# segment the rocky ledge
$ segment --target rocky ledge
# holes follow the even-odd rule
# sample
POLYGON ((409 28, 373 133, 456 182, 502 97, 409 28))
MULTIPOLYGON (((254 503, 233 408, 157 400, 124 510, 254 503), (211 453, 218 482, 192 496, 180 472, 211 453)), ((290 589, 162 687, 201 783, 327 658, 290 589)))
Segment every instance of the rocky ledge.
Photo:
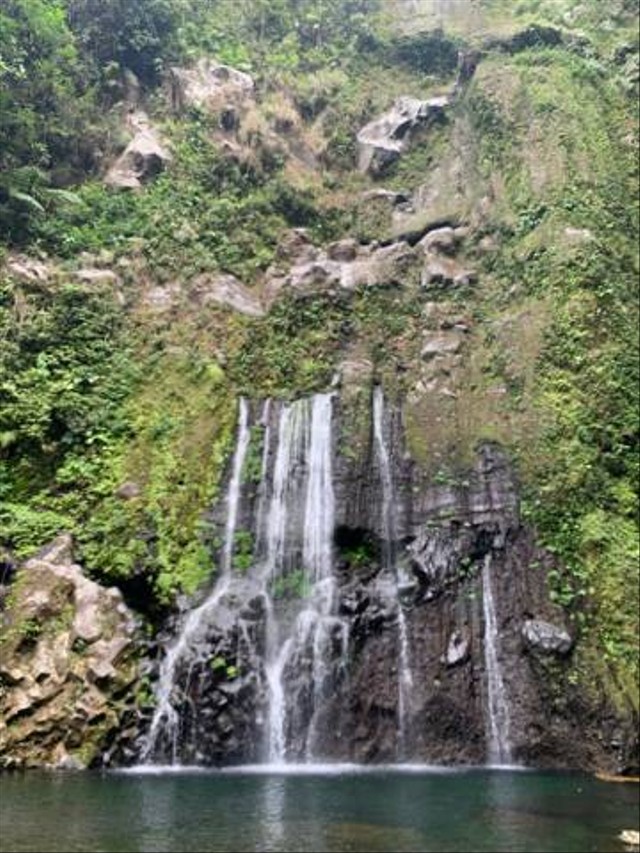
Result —
POLYGON ((2 615, 0 639, 0 768, 43 767, 81 769, 94 763, 120 724, 126 697, 131 696, 137 678, 136 621, 116 588, 107 589, 88 579, 73 561, 71 536, 61 535, 50 545, 19 568, 10 590, 6 610, 2 615))

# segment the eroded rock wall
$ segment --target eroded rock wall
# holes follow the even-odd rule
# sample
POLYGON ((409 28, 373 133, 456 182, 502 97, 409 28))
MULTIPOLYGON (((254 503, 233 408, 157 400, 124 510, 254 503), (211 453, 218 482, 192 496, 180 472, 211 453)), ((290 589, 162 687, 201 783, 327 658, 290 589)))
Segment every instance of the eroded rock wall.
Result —
POLYGON ((62 535, 19 569, 8 594, 0 638, 0 768, 49 767, 79 769, 95 763, 121 725, 127 706, 133 702, 133 691, 138 675, 138 632, 135 618, 116 588, 107 589, 88 579, 79 566, 73 563, 70 536, 62 535))
MULTIPOLYGON (((395 541, 385 543, 383 485, 373 432, 371 374, 362 363, 355 387, 344 387, 335 396, 333 421, 335 514, 334 555, 336 631, 324 654, 341 655, 341 625, 348 625, 348 658, 319 703, 303 673, 314 665, 303 652, 294 659, 301 672, 284 670, 296 693, 286 722, 287 760, 309 759, 308 720, 314 720, 314 758, 371 762, 485 763, 491 761, 490 665, 497 667, 504 690, 509 760, 526 766, 620 768, 634 764, 633 709, 616 710, 600 687, 587 697, 571 679, 576 632, 562 608, 552 602, 547 580, 556 558, 536 545, 534 531, 521 519, 518 484, 512 465, 498 444, 486 442, 478 447, 473 466, 446 482, 427 476, 405 449, 403 406, 388 403, 383 438, 389 450, 394 493, 395 541), (400 745, 399 676, 402 654, 398 601, 404 617, 411 682, 400 745), (491 593, 496 638, 489 637, 485 596, 491 593), (394 555, 395 574, 384 567, 390 547, 394 555)), ((162 744, 162 757, 211 764, 265 761, 268 735, 267 616, 264 596, 251 567, 236 559, 230 586, 212 613, 207 633, 199 638, 197 660, 185 659, 178 669, 175 706, 181 721, 176 742, 162 744)), ((243 484, 238 527, 254 548, 255 564, 260 565, 261 486, 255 477, 243 484)), ((275 465, 278 405, 252 404, 254 429, 263 429, 260 447, 263 474, 275 465)), ((307 592, 297 580, 301 558, 293 537, 286 563, 283 599, 272 604, 281 609, 281 627, 307 592)), ((223 501, 211 514, 211 522, 221 529, 224 523, 223 501)), ((292 531, 303 523, 295 508, 289 522, 292 531)), ((300 469, 300 490, 304 494, 304 470, 300 469)), ((174 641, 170 631, 164 638, 168 647, 174 641)))

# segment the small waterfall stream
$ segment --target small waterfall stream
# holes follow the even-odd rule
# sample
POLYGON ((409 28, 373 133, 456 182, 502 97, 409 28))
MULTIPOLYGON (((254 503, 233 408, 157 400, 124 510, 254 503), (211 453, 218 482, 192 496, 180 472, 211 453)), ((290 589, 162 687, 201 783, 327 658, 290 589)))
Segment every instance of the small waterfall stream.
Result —
POLYGON ((487 733, 488 755, 490 764, 509 764, 513 760, 510 739, 510 721, 509 706, 498 656, 498 648, 499 640, 494 597, 491 574, 491 557, 487 555, 484 561, 482 576, 484 627, 484 649, 487 684, 487 719, 489 724, 487 733))
POLYGON ((233 461, 232 473, 229 485, 227 499, 227 517, 221 567, 223 575, 228 575, 231 571, 240 496, 242 472, 250 440, 249 419, 249 408, 246 399, 241 398, 239 405, 239 419, 238 436, 233 461))
POLYGON ((373 422, 374 438, 382 490, 382 526, 383 532, 384 566, 387 571, 394 576, 394 586, 396 602, 399 652, 398 671, 398 740, 397 757, 401 759, 405 757, 413 686, 413 676, 411 667, 410 646, 406 617, 400 600, 398 571, 395 550, 395 544, 397 536, 396 499, 390 458, 385 437, 385 405, 383 392, 381 386, 375 386, 373 397, 373 422))
POLYGON ((171 757, 174 764, 178 759, 179 715, 172 702, 177 668, 187 658, 196 659, 200 653, 206 654, 206 648, 200 649, 209 620, 230 588, 232 560, 241 489, 241 476, 249 443, 249 408, 246 400, 241 397, 239 405, 239 420, 236 444, 232 465, 232 472, 226 497, 227 517, 220 575, 211 592, 200 606, 189 613, 176 640, 167 653, 162 663, 156 693, 156 706, 143 754, 143 760, 153 759, 161 735, 171 743, 171 757))

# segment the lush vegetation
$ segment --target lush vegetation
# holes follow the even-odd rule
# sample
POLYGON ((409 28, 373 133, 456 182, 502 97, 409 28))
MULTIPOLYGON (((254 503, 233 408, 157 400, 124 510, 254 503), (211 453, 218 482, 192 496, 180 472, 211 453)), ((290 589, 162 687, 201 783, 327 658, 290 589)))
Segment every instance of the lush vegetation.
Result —
MULTIPOLYGON (((554 598, 569 611, 585 641, 619 677, 636 667, 638 422, 638 211, 631 202, 637 188, 637 5, 626 0, 605 4, 550 0, 484 1, 485 25, 495 36, 452 116, 398 162, 383 186, 405 192, 442 175, 439 197, 447 216, 472 222, 466 250, 479 272, 479 285, 444 294, 423 293, 412 280, 401 287, 277 300, 266 317, 252 319, 192 301, 188 285, 197 275, 224 272, 259 290, 285 232, 302 226, 318 245, 351 234, 363 241, 389 238, 389 216, 357 201, 373 182, 354 172, 356 131, 399 94, 428 95, 453 85, 459 47, 477 46, 480 37, 462 27, 397 35, 376 3, 359 0, 4 0, 0 15, 0 526, 11 559, 27 556, 62 529, 73 531, 86 569, 123 587, 133 602, 148 609, 171 601, 178 590, 192 591, 210 574, 217 533, 204 513, 215 498, 232 443, 237 394, 290 397, 328 386, 344 353, 366 356, 377 375, 405 396, 418 382, 426 301, 451 301, 473 325, 462 370, 451 381, 456 402, 442 406, 437 427, 412 403, 406 408, 412 446, 427 472, 448 482, 464 468, 478 439, 495 438, 508 446, 519 466, 527 515, 559 562, 552 579, 554 598), (220 147, 218 118, 195 109, 179 119, 170 115, 160 87, 167 67, 207 54, 254 74, 259 92, 250 128, 231 157, 220 147), (104 186, 99 175, 129 140, 122 128, 123 101, 133 86, 173 153, 171 165, 140 192, 116 192, 104 186), (21 273, 16 251, 40 260, 42 272, 21 273), (514 32, 533 23, 557 28, 514 38, 514 32), (109 274, 84 281, 77 271, 86 265, 109 274), (171 306, 157 311, 152 296, 158 289, 171 306), (498 386, 506 393, 494 404, 488 392, 498 386)), ((344 454, 355 453, 368 434, 364 402, 342 442, 344 454)), ((246 571, 254 543, 240 531, 234 569, 246 571)), ((252 483, 259 472, 261 436, 256 435, 243 477, 252 483)), ((297 581, 277 592, 284 597, 304 594, 297 581)), ((356 549, 344 558, 358 566, 368 555, 356 549)))

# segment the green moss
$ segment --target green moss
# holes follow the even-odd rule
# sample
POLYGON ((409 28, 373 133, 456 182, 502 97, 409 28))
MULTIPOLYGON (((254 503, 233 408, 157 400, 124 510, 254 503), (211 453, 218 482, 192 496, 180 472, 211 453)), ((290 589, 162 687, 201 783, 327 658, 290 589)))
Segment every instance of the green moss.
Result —
POLYGON ((340 343, 346 331, 342 324, 349 311, 348 299, 321 295, 303 299, 285 296, 278 301, 264 320, 243 324, 243 337, 229 370, 229 376, 242 393, 264 396, 287 396, 299 395, 325 387, 330 381, 340 350, 340 343))
POLYGON ((112 495, 98 504, 80 534, 82 558, 90 568, 106 575, 128 577, 135 571, 151 572, 159 595, 163 600, 178 588, 192 593, 212 572, 212 562, 200 524, 201 516, 213 499, 232 438, 235 403, 218 369, 210 370, 208 365, 173 353, 160 359, 130 405, 131 437, 114 458, 110 475, 112 483, 134 481, 140 493, 127 501, 112 495))
POLYGON ((234 569, 240 573, 244 573, 250 569, 253 564, 254 560, 253 554, 254 550, 254 538, 250 531, 238 530, 234 536, 234 550, 232 564, 234 569))
POLYGON ((262 472, 262 462, 264 446, 265 427, 261 425, 255 425, 250 428, 250 438, 241 475, 241 480, 243 484, 255 486, 259 485, 262 472))
POLYGON ((271 583, 271 594, 274 600, 289 599, 299 599, 307 597, 311 591, 310 584, 305 571, 302 569, 294 569, 283 575, 274 578, 271 583))

